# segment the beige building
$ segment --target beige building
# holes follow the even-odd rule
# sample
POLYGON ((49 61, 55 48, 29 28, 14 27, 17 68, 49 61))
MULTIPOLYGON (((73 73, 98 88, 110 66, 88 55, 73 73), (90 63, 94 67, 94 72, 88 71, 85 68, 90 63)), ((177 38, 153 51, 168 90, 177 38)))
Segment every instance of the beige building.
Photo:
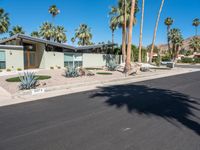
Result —
POLYGON ((106 54, 105 51, 108 48, 112 46, 112 44, 98 45, 87 46, 79 47, 70 46, 65 44, 58 43, 38 38, 34 38, 26 35, 17 34, 7 39, 0 41, 0 69, 9 69, 13 70, 22 69, 29 69, 38 68, 42 69, 59 68, 63 68, 67 66, 86 67, 100 67, 104 66, 111 60, 117 62, 115 63, 120 63, 121 57, 110 54, 106 54))

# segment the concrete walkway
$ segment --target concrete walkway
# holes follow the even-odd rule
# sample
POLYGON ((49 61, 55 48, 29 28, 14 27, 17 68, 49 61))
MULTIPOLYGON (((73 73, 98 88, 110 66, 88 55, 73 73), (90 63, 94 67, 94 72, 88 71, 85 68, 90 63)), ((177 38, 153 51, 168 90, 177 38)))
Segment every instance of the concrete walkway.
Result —
POLYGON ((6 90, 1 87, 0 88, 0 101, 3 100, 7 100, 11 99, 11 94, 6 91, 6 90))

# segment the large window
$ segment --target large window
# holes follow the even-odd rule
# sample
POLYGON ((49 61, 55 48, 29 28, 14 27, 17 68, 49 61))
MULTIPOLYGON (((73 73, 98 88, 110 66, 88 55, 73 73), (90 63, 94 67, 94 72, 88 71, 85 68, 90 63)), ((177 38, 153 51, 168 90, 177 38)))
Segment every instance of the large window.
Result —
POLYGON ((81 67, 82 65, 82 54, 75 54, 69 53, 65 53, 64 56, 64 66, 67 67, 81 67))
POLYGON ((6 68, 5 57, 5 52, 4 51, 0 51, 0 69, 5 69, 6 68))

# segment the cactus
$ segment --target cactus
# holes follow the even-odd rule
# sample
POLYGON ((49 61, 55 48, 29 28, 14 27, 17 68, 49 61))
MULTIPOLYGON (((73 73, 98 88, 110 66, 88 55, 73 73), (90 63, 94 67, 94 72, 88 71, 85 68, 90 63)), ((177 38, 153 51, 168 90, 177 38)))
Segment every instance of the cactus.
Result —
POLYGON ((24 72, 23 76, 21 75, 19 75, 20 82, 21 82, 19 86, 20 91, 21 90, 25 90, 32 89, 36 88, 38 80, 38 77, 36 77, 34 72, 24 72))
POLYGON ((118 65, 114 62, 116 61, 109 61, 108 65, 107 66, 108 70, 111 71, 116 71, 118 67, 118 65))
POLYGON ((65 72, 65 77, 72 78, 80 76, 79 75, 78 69, 74 67, 67 67, 66 71, 65 72))

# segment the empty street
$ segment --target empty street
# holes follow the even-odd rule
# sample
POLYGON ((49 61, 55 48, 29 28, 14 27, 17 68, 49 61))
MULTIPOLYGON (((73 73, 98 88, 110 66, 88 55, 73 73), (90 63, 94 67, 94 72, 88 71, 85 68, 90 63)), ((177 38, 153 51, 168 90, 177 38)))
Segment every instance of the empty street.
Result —
POLYGON ((0 107, 0 150, 200 150, 200 72, 192 73, 142 82, 125 85, 106 87, 102 87, 97 90, 56 97, 32 102, 14 105, 4 107, 0 107))

